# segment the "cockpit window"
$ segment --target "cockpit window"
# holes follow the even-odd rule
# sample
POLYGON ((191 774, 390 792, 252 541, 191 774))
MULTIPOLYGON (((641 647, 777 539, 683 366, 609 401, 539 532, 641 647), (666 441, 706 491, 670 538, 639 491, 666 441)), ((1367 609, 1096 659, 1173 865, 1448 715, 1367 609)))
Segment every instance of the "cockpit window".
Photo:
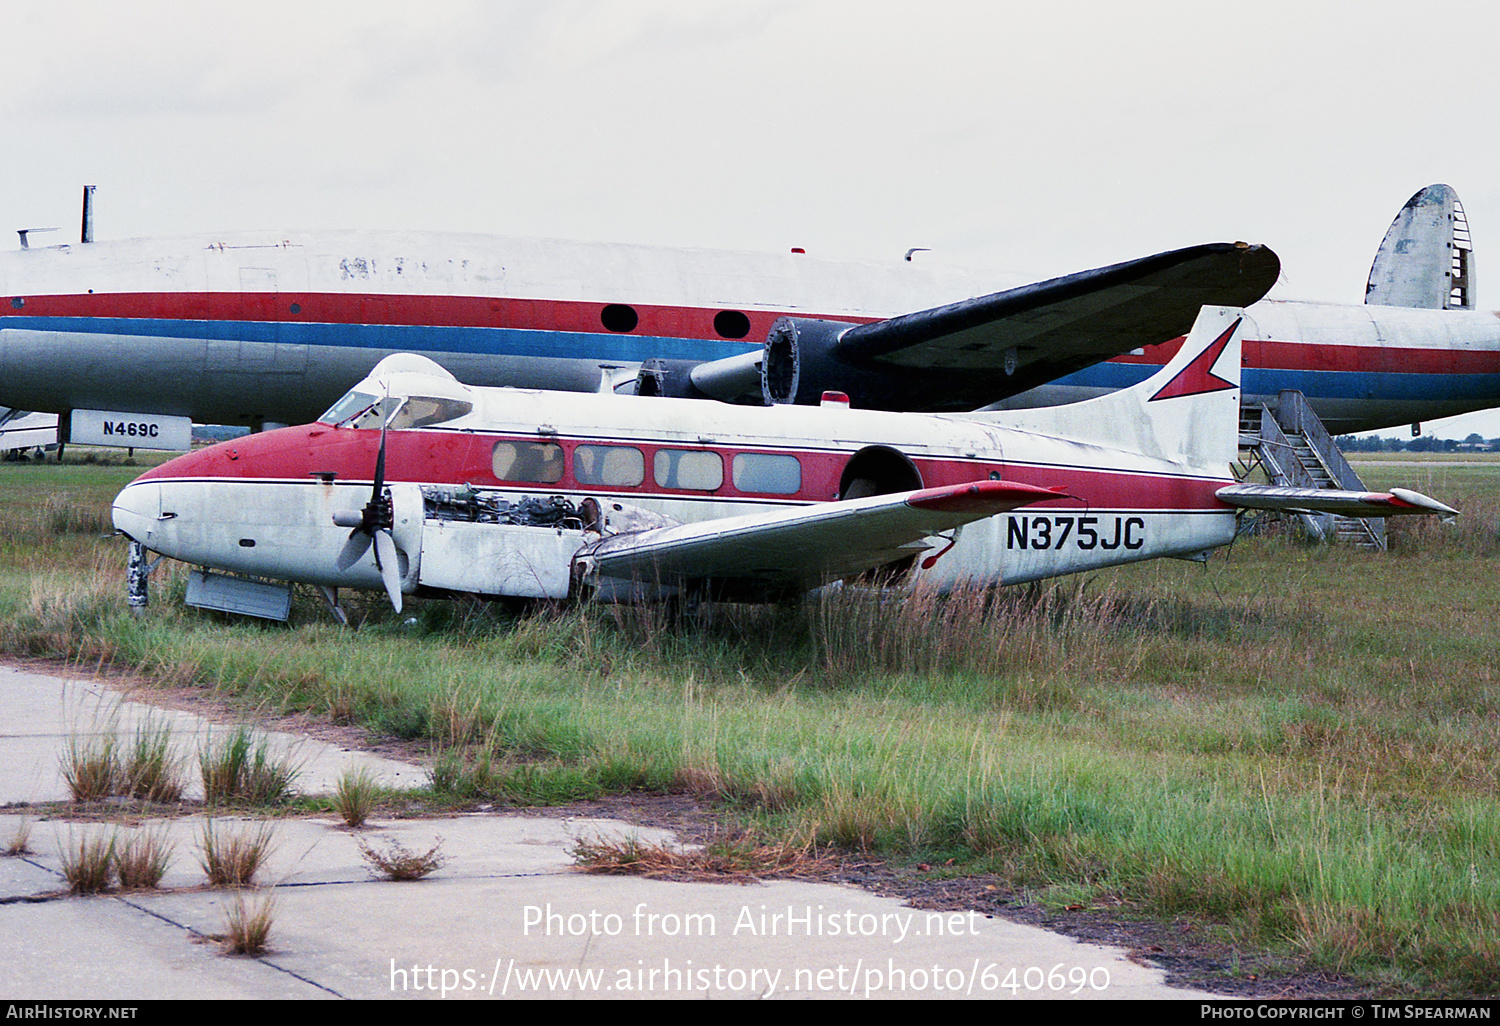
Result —
POLYGON ((351 391, 346 394, 317 419, 321 422, 337 426, 347 419, 373 406, 376 401, 376 396, 356 391, 351 391))
POLYGON ((374 402, 366 408, 357 411, 340 426, 362 429, 378 429, 390 418, 392 413, 402 401, 401 397, 387 397, 374 402))
POLYGON ((458 419, 472 411, 472 403, 462 400, 427 396, 389 397, 377 400, 375 396, 351 390, 318 420, 338 426, 360 429, 378 429, 388 420, 387 426, 394 430, 417 428, 458 419))
POLYGON ((456 399, 422 396, 410 396, 389 424, 392 429, 418 428, 454 420, 464 416, 472 411, 472 403, 456 399))

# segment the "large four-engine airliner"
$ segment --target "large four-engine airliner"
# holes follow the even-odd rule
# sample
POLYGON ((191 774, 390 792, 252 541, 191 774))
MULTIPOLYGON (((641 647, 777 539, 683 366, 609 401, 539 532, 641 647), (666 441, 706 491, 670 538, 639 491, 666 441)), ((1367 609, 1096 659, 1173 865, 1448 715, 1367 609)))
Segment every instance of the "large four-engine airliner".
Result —
POLYGON ((1441 185, 1412 197, 1381 246, 1365 307, 1261 301, 1280 271, 1269 248, 1238 243, 1201 245, 996 292, 997 282, 898 260, 887 266, 832 263, 801 254, 763 255, 432 234, 277 233, 37 247, 0 255, 0 404, 58 414, 74 440, 157 445, 161 415, 194 421, 259 426, 307 421, 393 351, 422 352, 468 383, 775 403, 816 403, 828 389, 845 392, 857 408, 934 411, 1066 403, 1146 378, 1168 360, 1203 304, 1249 306, 1245 331, 1247 398, 1273 397, 1281 388, 1300 388, 1334 431, 1364 430, 1445 416, 1500 404, 1500 318, 1473 310, 1471 250, 1457 197, 1441 185))

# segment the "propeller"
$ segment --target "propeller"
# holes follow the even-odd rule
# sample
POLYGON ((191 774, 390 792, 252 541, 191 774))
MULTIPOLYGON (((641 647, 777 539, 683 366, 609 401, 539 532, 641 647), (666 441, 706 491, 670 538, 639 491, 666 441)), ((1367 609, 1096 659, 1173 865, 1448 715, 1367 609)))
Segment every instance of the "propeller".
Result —
POLYGON ((394 522, 393 502, 384 482, 386 455, 386 431, 389 421, 389 417, 383 419, 370 501, 360 511, 343 510, 333 513, 333 523, 338 526, 352 529, 336 560, 339 570, 347 570, 362 558, 373 542, 376 565, 396 613, 402 610, 401 576, 399 568, 399 550, 391 533, 394 522))

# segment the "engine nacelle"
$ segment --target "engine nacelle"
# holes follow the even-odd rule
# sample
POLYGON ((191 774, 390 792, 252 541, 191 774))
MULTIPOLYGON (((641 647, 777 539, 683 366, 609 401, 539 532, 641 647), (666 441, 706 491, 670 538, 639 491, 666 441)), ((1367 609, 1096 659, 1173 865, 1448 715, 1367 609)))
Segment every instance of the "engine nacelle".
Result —
POLYGON ((639 396, 700 399, 717 397, 706 395, 694 386, 690 374, 696 367, 713 365, 700 361, 653 358, 645 361, 638 372, 635 384, 635 393, 639 396))
POLYGON ((834 357, 834 349, 840 337, 855 325, 850 323, 804 318, 782 317, 774 323, 766 338, 761 364, 762 395, 766 405, 781 404, 817 405, 825 390, 840 390, 854 396, 858 391, 857 378, 867 376, 834 357))
POLYGON ((840 391, 849 395, 855 406, 873 405, 901 394, 904 376, 862 369, 841 359, 836 352, 839 340, 857 324, 811 318, 782 317, 773 323, 761 350, 709 362, 654 359, 644 362, 637 379, 636 394, 682 398, 713 398, 724 402, 818 405, 825 391, 840 391))

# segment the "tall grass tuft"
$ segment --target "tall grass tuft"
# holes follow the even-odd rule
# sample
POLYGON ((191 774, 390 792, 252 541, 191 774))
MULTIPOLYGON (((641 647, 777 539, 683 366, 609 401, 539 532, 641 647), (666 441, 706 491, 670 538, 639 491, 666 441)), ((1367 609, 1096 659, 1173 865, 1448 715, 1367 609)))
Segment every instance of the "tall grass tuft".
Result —
POLYGON ((129 617, 121 581, 121 562, 113 553, 93 551, 86 564, 71 573, 49 566, 28 580, 26 602, 0 621, 0 641, 7 650, 25 655, 66 657, 103 665, 111 665, 121 651, 119 624, 129 617))
POLYGON ((167 803, 180 801, 185 788, 182 757, 172 740, 172 731, 169 724, 149 717, 137 727, 134 738, 123 760, 121 785, 122 793, 148 802, 167 803))
POLYGON ((170 842, 165 828, 135 831, 128 839, 121 841, 117 837, 114 854, 114 860, 121 887, 127 890, 157 888, 170 866, 175 846, 170 842))
POLYGON ((61 767, 64 780, 74 802, 98 801, 117 793, 122 779, 118 737, 112 728, 101 733, 83 735, 76 733, 70 734, 61 767))
POLYGON ((110 533, 113 529, 109 521, 108 510, 95 503, 78 501, 70 494, 64 492, 48 494, 39 513, 39 534, 61 535, 71 534, 101 535, 110 533))
POLYGON ((198 757, 206 801, 211 805, 227 804, 272 805, 281 803, 291 795, 293 784, 300 771, 288 755, 274 753, 270 739, 255 734, 249 727, 241 726, 220 742, 208 741, 198 757))
POLYGON ((71 891, 78 894, 95 894, 107 891, 113 881, 116 844, 114 835, 105 836, 102 832, 91 834, 86 832, 75 836, 71 834, 66 844, 60 846, 62 871, 71 891))
POLYGON ((365 823, 379 795, 380 790, 375 774, 365 766, 352 770, 348 770, 340 776, 332 796, 335 809, 348 827, 356 829, 365 823))
POLYGON ((957 588, 945 594, 920 584, 906 593, 852 586, 826 588, 812 604, 810 636, 817 665, 830 683, 846 683, 865 677, 873 670, 925 678, 957 672, 996 677, 1021 671, 1034 673, 1041 668, 1086 680, 1118 665, 1117 643, 1121 634, 1133 634, 1137 624, 1162 617, 1149 600, 1143 603, 1108 590, 1096 595, 1088 594, 1083 583, 1071 581, 1023 589, 1000 590, 975 586, 957 588))
POLYGON ((256 874, 263 866, 275 848, 274 828, 268 824, 261 824, 233 833, 221 833, 210 819, 200 834, 199 861, 211 885, 219 887, 245 887, 251 885, 256 874))
POLYGON ((29 842, 33 823, 28 815, 23 814, 9 840, 0 847, 0 854, 9 857, 17 857, 31 853, 29 842))
POLYGON ((501 790, 501 783, 507 771, 493 741, 478 745, 445 747, 434 751, 430 772, 432 789, 439 795, 454 799, 471 800, 497 797, 501 790))
POLYGON ((268 891, 253 903, 248 902, 243 890, 236 892, 232 903, 226 904, 225 915, 226 936, 224 940, 227 953, 254 957, 265 953, 274 919, 275 908, 274 891, 268 891))
POLYGON ((633 875, 654 879, 728 881, 750 884, 765 878, 822 878, 837 867, 832 855, 820 852, 809 842, 780 841, 769 842, 744 834, 715 833, 706 844, 685 850, 673 846, 644 842, 633 835, 621 841, 579 840, 570 853, 579 869, 590 874, 633 875))
POLYGON ((1488 494, 1470 493, 1456 496, 1446 496, 1442 500, 1461 511, 1461 516, 1454 522, 1446 523, 1434 517, 1393 517, 1387 528, 1388 546, 1391 551, 1405 556, 1432 555, 1492 558, 1500 554, 1500 499, 1488 494))

